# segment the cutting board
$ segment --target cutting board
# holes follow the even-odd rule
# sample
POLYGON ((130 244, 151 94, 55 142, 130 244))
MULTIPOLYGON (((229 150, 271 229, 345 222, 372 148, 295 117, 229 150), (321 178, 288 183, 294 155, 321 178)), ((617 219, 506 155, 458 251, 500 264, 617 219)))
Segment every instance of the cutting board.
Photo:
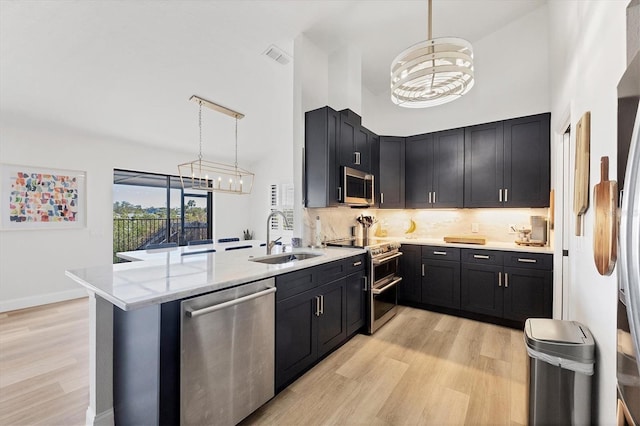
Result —
POLYGON ((576 217, 576 226, 575 235, 579 236, 582 235, 582 216, 586 211, 588 207, 589 198, 589 172, 590 128, 590 112, 585 112, 577 124, 574 176, 574 201, 573 210, 576 217))
POLYGON ((617 182, 609 180, 609 157, 601 157, 601 181, 594 186, 593 197, 595 212, 594 237, 594 259, 598 272, 602 275, 610 275, 614 268, 617 256, 617 211, 618 197, 617 182))
POLYGON ((450 236, 445 236, 443 241, 450 243, 476 244, 480 244, 482 245, 486 244, 486 237, 482 236, 462 235, 452 235, 450 236))

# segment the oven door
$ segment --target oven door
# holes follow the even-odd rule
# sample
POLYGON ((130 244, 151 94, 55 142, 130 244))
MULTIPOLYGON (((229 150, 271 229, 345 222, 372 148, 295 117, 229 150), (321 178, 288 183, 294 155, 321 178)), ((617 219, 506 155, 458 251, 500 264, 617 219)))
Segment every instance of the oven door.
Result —
POLYGON ((394 316, 397 310, 397 294, 398 284, 403 280, 398 275, 398 259, 403 253, 399 252, 377 258, 371 259, 371 275, 370 304, 370 319, 368 329, 369 333, 373 333, 394 316))

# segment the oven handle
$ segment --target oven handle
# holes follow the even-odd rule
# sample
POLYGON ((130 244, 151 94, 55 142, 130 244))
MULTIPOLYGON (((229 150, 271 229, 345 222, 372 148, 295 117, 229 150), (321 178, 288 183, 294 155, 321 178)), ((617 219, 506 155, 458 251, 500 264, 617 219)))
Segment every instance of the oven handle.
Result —
POLYGON ((385 286, 381 288, 374 288, 373 287, 372 292, 374 295, 378 295, 402 281, 402 277, 400 277, 385 286))
POLYGON ((374 266, 380 265, 387 262, 388 261, 401 256, 404 254, 401 252, 399 252, 394 254, 383 258, 373 259, 372 262, 374 266))

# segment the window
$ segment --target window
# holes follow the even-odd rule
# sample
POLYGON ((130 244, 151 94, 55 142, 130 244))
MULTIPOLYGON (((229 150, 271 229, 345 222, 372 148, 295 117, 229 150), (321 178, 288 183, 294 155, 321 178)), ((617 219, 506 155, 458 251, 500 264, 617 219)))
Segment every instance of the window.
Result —
POLYGON ((271 231, 274 231, 274 235, 282 237, 286 235, 291 236, 292 234, 294 222, 294 213, 293 209, 294 199, 294 187, 290 184, 283 184, 279 185, 273 184, 270 187, 270 212, 278 210, 283 212, 287 219, 289 226, 287 226, 281 216, 277 215, 272 218, 270 223, 271 231))
POLYGON ((174 176, 119 170, 114 170, 113 201, 113 237, 114 263, 121 261, 114 255, 118 252, 144 249, 149 244, 173 242, 186 246, 187 241, 211 238, 212 232, 211 208, 212 198, 208 192, 190 191, 185 193, 178 177, 174 176))

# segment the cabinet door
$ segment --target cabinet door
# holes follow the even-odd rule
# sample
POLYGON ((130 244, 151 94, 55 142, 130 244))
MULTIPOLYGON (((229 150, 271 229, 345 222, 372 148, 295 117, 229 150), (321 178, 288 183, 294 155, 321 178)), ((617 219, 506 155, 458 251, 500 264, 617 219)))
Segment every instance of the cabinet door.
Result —
POLYGON ((457 261, 440 261, 423 258, 422 262, 424 269, 424 274, 422 277, 422 302, 428 304, 439 306, 454 308, 460 308, 460 263, 457 261))
POLYGON ((357 166, 355 153, 356 149, 356 139, 358 135, 359 126, 349 121, 345 114, 340 115, 339 137, 338 142, 339 166, 345 166, 358 169, 362 167, 357 166))
POLYGON ((374 177, 374 192, 375 200, 373 207, 379 207, 380 199, 380 145, 379 136, 369 131, 369 138, 371 158, 370 157, 371 168, 370 172, 374 177))
POLYGON ((432 167, 433 171, 432 200, 432 207, 441 208, 463 207, 464 197, 463 187, 464 183, 464 129, 456 129, 448 131, 433 133, 433 156, 432 167))
POLYGON ((318 288, 318 294, 321 299, 321 305, 320 314, 317 318, 318 326, 317 330, 318 348, 318 357, 320 357, 334 348, 345 340, 347 336, 346 325, 346 279, 345 278, 326 284, 318 288))
POLYGON ((474 264, 463 263, 461 269, 461 308, 464 310, 499 317, 503 316, 503 303, 504 295, 501 281, 502 275, 502 267, 490 265, 474 264))
POLYGON ((318 290, 314 289, 276 303, 276 342, 275 346, 276 366, 275 378, 276 384, 276 389, 280 389, 300 373, 314 363, 317 357, 318 342, 317 337, 317 300, 318 290))
POLYGON ((550 113, 504 121, 504 186, 506 193, 504 197, 504 207, 549 207, 550 177, 550 113))
POLYGON ((399 258, 399 269, 400 275, 403 279, 398 285, 398 298, 399 302, 420 303, 422 298, 421 293, 421 246, 415 245, 408 245, 402 244, 400 251, 404 254, 399 258))
POLYGON ((338 199, 340 183, 340 171, 337 147, 337 140, 339 135, 340 117, 338 112, 328 107, 315 110, 305 113, 305 206, 310 207, 329 207, 338 205, 338 199))
POLYGON ((405 207, 405 139, 394 137, 381 137, 379 142, 380 176, 378 183, 380 194, 380 208, 392 208, 396 209, 405 207))
POLYGON ((465 128, 464 178, 464 207, 502 207, 503 203, 500 201, 499 190, 503 189, 503 157, 504 147, 502 122, 497 122, 465 128))
POLYGON ((365 323, 365 277, 364 272, 361 272, 350 275, 346 278, 346 309, 347 335, 351 335, 359 330, 365 323))
POLYGON ((371 164, 370 160, 371 156, 370 151, 371 146, 370 133, 366 128, 358 127, 356 130, 356 134, 354 150, 354 167, 371 174, 371 164))
POLYGON ((406 198, 405 201, 407 208, 426 208, 431 207, 429 193, 432 192, 433 178, 433 136, 429 134, 411 137, 406 139, 406 150, 405 189, 406 198))
POLYGON ((504 318, 520 321, 524 321, 528 318, 536 317, 545 318, 551 318, 552 312, 552 292, 553 288, 552 279, 552 272, 543 270, 518 268, 505 268, 504 285, 504 318))

